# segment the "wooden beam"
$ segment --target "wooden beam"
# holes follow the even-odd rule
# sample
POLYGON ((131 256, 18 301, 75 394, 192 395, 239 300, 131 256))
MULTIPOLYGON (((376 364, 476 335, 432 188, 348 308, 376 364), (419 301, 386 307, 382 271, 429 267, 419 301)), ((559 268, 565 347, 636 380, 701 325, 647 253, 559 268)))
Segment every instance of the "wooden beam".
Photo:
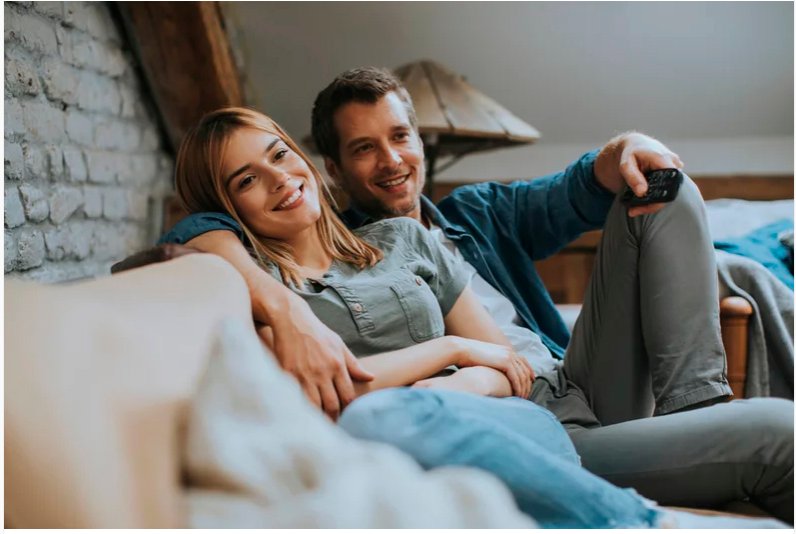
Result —
POLYGON ((238 73, 230 52, 230 48, 217 2, 116 2, 117 8, 131 44, 137 56, 165 128, 172 150, 176 150, 185 132, 205 113, 224 106, 243 104, 242 92, 238 73))

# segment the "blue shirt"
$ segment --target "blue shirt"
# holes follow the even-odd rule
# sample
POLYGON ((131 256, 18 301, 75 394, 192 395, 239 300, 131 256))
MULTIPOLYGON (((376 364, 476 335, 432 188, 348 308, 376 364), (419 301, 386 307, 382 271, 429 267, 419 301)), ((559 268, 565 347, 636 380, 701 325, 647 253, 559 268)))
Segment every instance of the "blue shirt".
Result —
MULTIPOLYGON (((615 196, 596 181, 592 168, 599 150, 594 150, 583 155, 563 171, 528 181, 518 181, 508 184, 489 182, 459 187, 436 206, 425 197, 421 198, 423 215, 442 228, 445 235, 455 243, 466 260, 473 265, 483 278, 511 300, 525 326, 537 333, 553 355, 562 358, 569 340, 569 332, 536 270, 534 262, 549 257, 584 232, 602 227, 615 196)), ((185 217, 158 242, 184 243, 205 232, 215 230, 231 230, 244 240, 243 235, 235 220, 223 213, 198 213, 185 217)), ((342 217, 349 227, 356 228, 373 220, 357 210, 348 210, 342 217)))

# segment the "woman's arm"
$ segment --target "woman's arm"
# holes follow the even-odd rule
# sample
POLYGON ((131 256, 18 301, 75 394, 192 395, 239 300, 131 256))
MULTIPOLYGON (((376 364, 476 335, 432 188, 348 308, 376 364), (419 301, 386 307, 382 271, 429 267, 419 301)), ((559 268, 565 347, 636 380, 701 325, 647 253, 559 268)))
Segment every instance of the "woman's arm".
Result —
MULTIPOLYGON (((456 383, 456 389, 463 389, 482 394, 484 390, 495 391, 505 391, 507 387, 516 395, 526 398, 530 393, 531 385, 536 376, 527 360, 515 353, 509 341, 468 286, 461 294, 445 318, 446 334, 472 340, 463 350, 460 366, 467 367, 483 365, 503 371, 503 384, 494 372, 485 370, 477 372, 467 371, 467 381, 463 377, 451 378, 456 383), (484 344, 477 344, 478 341, 507 347, 511 354, 511 365, 504 369, 484 362, 482 354, 484 344), (479 386, 469 389, 469 385, 476 386, 482 377, 485 382, 479 386)), ((435 387, 446 382, 444 378, 423 385, 427 387, 435 387)))

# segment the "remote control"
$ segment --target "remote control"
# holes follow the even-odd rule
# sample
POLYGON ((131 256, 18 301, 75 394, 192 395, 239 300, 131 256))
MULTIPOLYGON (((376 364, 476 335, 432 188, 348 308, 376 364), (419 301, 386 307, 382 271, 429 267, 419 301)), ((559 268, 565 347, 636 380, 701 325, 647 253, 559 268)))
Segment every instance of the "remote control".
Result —
POLYGON ((645 174, 646 179, 648 183, 648 189, 645 195, 641 197, 637 197, 631 188, 627 187, 622 196, 622 202, 629 207, 643 206, 655 203, 672 202, 676 197, 683 180, 683 173, 674 167, 669 169, 658 169, 645 174))

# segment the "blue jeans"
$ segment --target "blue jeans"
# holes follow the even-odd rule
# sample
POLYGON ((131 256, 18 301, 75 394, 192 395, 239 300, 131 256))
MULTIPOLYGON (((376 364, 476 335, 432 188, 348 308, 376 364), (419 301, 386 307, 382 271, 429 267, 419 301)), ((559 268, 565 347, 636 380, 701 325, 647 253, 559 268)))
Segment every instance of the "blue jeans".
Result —
POLYGON ((443 466, 469 466, 488 471, 503 481, 514 495, 519 508, 547 528, 639 528, 656 526, 659 513, 633 491, 616 487, 582 468, 576 451, 564 428, 550 412, 529 401, 518 398, 499 399, 441 390, 397 388, 374 392, 357 399, 342 413, 339 425, 354 437, 393 445, 411 456, 426 469, 443 466))

